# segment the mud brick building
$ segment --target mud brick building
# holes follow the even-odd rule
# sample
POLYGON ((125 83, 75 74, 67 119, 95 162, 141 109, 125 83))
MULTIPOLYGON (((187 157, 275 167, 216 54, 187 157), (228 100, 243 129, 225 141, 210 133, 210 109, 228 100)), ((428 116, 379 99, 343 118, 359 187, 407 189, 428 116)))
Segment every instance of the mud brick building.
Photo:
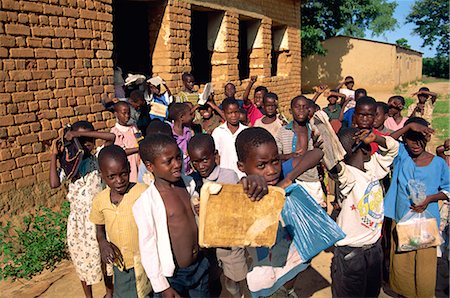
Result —
POLYGON ((288 101, 300 92, 300 1, 290 0, 163 1, 145 0, 0 0, 0 203, 1 215, 41 203, 50 204, 46 200, 46 187, 41 191, 42 199, 32 191, 38 185, 45 184, 48 179, 51 141, 59 136, 64 125, 80 120, 92 121, 96 129, 105 130, 115 124, 111 114, 105 111, 100 103, 103 94, 113 97, 113 50, 117 56, 117 64, 126 72, 161 75, 176 94, 181 87, 181 73, 192 72, 200 85, 212 81, 219 99, 223 99, 222 92, 225 83, 231 81, 237 85, 240 97, 251 75, 259 75, 257 85, 265 85, 280 96, 282 108, 286 109, 288 101), (27 202, 7 203, 13 193, 24 188, 31 190, 24 195, 27 202), (11 205, 23 204, 20 208, 11 205))

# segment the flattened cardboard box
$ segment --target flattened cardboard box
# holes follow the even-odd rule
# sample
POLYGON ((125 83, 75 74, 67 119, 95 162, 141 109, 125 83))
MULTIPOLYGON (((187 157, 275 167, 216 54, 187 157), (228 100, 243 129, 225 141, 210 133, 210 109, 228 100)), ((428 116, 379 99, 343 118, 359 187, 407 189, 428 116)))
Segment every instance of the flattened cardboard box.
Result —
POLYGON ((281 213, 285 199, 285 193, 283 189, 276 187, 269 187, 269 193, 259 201, 252 202, 244 192, 242 185, 223 185, 209 182, 204 184, 201 191, 200 202, 199 231, 199 242, 201 247, 242 247, 246 246, 259 247, 263 246, 270 247, 274 245, 281 213))

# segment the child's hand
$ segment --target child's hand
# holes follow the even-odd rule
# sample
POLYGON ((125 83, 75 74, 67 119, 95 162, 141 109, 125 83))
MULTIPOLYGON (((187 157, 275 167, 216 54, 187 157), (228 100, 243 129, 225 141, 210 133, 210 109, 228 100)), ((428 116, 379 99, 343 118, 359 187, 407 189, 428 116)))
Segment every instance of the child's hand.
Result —
POLYGON ((448 139, 444 142, 444 146, 443 144, 445 151, 450 150, 450 139, 448 139))
POLYGON ((355 134, 354 139, 358 141, 356 142, 364 142, 365 144, 369 144, 375 141, 377 137, 373 132, 372 130, 364 129, 363 129, 356 133, 355 134))
POLYGON ((431 128, 420 124, 418 123, 410 123, 409 125, 409 129, 413 131, 421 133, 425 136, 429 136, 430 134, 434 133, 434 129, 431 128))
POLYGON ((267 183, 264 178, 264 177, 257 175, 248 175, 250 176, 243 177, 240 182, 242 183, 244 191, 247 194, 251 201, 258 201, 267 194, 268 194, 268 188, 267 183))
POLYGON ((318 92, 323 93, 328 87, 327 85, 323 84, 322 84, 318 86, 316 92, 318 92))
POLYGON ((100 242, 99 245, 101 256, 102 261, 106 264, 110 264, 114 262, 115 258, 115 251, 113 245, 109 242, 105 240, 100 242))
POLYGON ((163 298, 181 298, 181 296, 171 287, 167 288, 169 289, 164 290, 161 294, 163 298))
POLYGON ((257 76, 251 76, 250 78, 250 82, 253 83, 255 83, 257 80, 257 76))
POLYGON ((69 141, 71 141, 73 138, 78 137, 77 133, 74 131, 68 131, 64 136, 65 139, 69 141))
POLYGON ((411 208, 414 212, 421 213, 426 210, 427 207, 430 201, 428 196, 422 203, 410 206, 410 210, 411 208))
POLYGON ((63 147, 61 143, 58 139, 54 139, 51 146, 51 153, 52 155, 56 155, 58 156, 63 151, 63 147))

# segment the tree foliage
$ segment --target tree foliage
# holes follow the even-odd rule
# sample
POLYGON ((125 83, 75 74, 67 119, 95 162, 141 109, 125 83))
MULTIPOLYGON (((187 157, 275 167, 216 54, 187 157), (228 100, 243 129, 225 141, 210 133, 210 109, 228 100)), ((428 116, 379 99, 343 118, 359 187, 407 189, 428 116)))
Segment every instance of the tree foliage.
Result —
POLYGON ((449 79, 449 56, 447 56, 442 55, 432 58, 423 58, 423 71, 422 69, 423 74, 428 76, 440 78, 444 78, 449 79))
POLYGON ((302 30, 302 56, 306 57, 313 54, 325 54, 325 51, 319 42, 338 34, 342 34, 357 37, 365 37, 365 33, 366 29, 372 31, 374 35, 381 35, 386 31, 394 29, 397 23, 393 16, 397 3, 386 0, 306 0, 302 2, 301 20, 302 30))
POLYGON ((415 25, 414 32, 423 39, 422 47, 427 47, 431 48, 436 45, 436 49, 438 56, 443 55, 449 55, 449 40, 450 26, 449 5, 449 1, 437 0, 417 0, 412 7, 412 10, 407 17, 407 22, 415 25))
POLYGON ((412 47, 408 44, 408 40, 404 38, 401 38, 395 41, 397 45, 405 48, 409 49, 412 47))

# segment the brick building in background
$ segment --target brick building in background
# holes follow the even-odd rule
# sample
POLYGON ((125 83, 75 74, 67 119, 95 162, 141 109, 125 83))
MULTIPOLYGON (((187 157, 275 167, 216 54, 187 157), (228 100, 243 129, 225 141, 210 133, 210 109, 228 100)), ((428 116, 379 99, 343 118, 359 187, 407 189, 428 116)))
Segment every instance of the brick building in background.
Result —
POLYGON ((300 92, 301 57, 300 52, 300 0, 251 0, 247 1, 231 0, 200 1, 104 0, 0 0, 0 203, 1 215, 26 209, 42 202, 48 205, 45 186, 41 197, 33 192, 34 187, 47 183, 51 141, 59 136, 64 125, 80 120, 87 120, 93 123, 96 129, 107 129, 114 124, 111 113, 104 111, 100 102, 102 95, 113 96, 113 49, 117 55, 117 65, 127 72, 159 75, 166 80, 173 93, 177 93, 181 87, 181 73, 192 72, 200 84, 212 81, 219 99, 223 99, 222 93, 224 84, 230 81, 237 85, 240 97, 251 75, 259 75, 256 85, 264 85, 280 96, 282 109, 286 110, 289 100, 300 92), (28 188, 27 202, 9 203, 16 190, 28 188))

